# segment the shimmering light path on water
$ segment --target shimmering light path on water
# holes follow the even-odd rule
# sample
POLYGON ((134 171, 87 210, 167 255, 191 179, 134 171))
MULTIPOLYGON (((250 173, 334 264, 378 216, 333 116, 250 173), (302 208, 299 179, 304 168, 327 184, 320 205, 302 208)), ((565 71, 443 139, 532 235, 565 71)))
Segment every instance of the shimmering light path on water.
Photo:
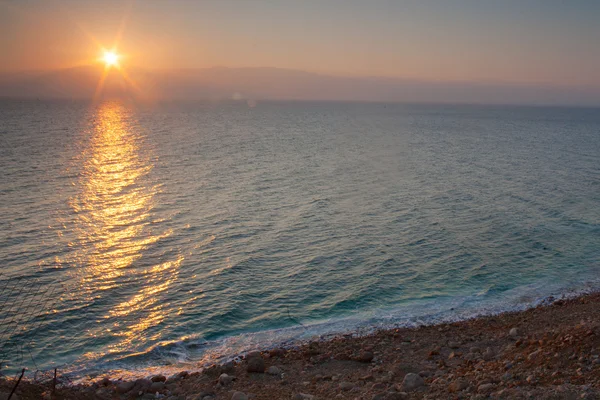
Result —
POLYGON ((27 343, 33 359, 41 369, 60 364, 79 371, 109 368, 140 368, 168 363, 192 363, 286 340, 367 327, 432 321, 527 306, 542 297, 595 286, 600 268, 600 111, 592 109, 313 103, 270 103, 184 104, 137 106, 119 101, 92 105, 74 102, 3 102, 0 111, 0 207, 2 282, 19 276, 42 287, 55 285, 51 310, 17 329, 1 352, 12 368, 24 363, 18 344, 27 343))

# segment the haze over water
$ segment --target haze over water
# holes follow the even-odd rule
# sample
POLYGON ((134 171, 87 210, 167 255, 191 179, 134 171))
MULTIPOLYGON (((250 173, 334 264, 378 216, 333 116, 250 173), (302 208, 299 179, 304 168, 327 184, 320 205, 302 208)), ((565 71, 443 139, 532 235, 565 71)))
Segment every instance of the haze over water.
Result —
MULTIPOLYGON (((51 312, 13 336, 14 343, 29 343, 32 358, 40 369, 58 365, 81 373, 114 368, 137 369, 168 364, 193 366, 255 347, 264 347, 323 334, 443 320, 524 307, 546 297, 597 286, 600 269, 600 114, 599 109, 290 102, 261 102, 250 108, 245 102, 171 104, 145 107, 118 101, 90 105, 83 102, 2 101, 0 109, 0 206, 2 282, 19 277, 54 288, 51 312)), ((9 345, 2 348, 10 369, 19 367, 18 347, 9 345)))

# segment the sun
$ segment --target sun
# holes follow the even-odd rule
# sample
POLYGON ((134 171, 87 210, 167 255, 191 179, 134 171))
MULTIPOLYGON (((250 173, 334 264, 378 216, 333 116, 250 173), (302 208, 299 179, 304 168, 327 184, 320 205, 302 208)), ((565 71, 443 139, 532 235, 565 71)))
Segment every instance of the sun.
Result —
POLYGON ((119 57, 115 52, 111 51, 105 51, 102 58, 107 67, 114 66, 118 64, 119 57))

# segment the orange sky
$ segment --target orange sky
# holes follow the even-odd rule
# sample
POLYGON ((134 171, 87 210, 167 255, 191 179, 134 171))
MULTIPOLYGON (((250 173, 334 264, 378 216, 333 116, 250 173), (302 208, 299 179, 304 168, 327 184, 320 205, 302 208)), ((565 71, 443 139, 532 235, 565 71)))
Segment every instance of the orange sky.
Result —
POLYGON ((346 75, 390 76, 435 81, 542 83, 570 86, 600 86, 600 29, 594 16, 600 15, 600 2, 576 0, 567 5, 553 0, 518 2, 509 0, 495 3, 464 0, 432 1, 379 1, 367 2, 351 0, 257 1, 116 1, 0 0, 0 70, 33 70, 63 68, 94 62, 99 56, 101 46, 111 46, 121 30, 122 34, 118 50, 125 55, 124 64, 158 69, 199 68, 221 65, 230 67, 267 66, 346 75))

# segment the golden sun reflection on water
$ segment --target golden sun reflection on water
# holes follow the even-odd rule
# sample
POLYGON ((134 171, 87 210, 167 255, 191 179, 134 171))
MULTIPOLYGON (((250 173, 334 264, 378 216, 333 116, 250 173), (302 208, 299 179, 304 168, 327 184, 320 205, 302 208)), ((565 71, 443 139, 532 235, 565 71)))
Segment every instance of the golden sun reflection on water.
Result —
POLYGON ((165 293, 176 278, 184 256, 158 256, 154 259, 145 253, 155 243, 172 235, 172 230, 157 231, 161 225, 155 223, 157 217, 153 211, 160 188, 150 177, 152 166, 150 151, 144 143, 144 138, 134 120, 132 111, 123 104, 113 102, 100 105, 96 110, 94 126, 89 140, 80 157, 81 169, 77 195, 71 199, 71 206, 77 217, 76 222, 77 242, 71 245, 76 247, 77 264, 82 266, 80 282, 82 292, 91 299, 101 301, 98 328, 89 330, 92 337, 109 336, 113 338, 107 347, 108 353, 129 350, 133 341, 143 336, 146 340, 159 337, 158 329, 153 335, 147 332, 148 328, 158 325, 164 320, 166 303, 160 296, 165 293), (101 323, 103 319, 111 324, 101 323))

